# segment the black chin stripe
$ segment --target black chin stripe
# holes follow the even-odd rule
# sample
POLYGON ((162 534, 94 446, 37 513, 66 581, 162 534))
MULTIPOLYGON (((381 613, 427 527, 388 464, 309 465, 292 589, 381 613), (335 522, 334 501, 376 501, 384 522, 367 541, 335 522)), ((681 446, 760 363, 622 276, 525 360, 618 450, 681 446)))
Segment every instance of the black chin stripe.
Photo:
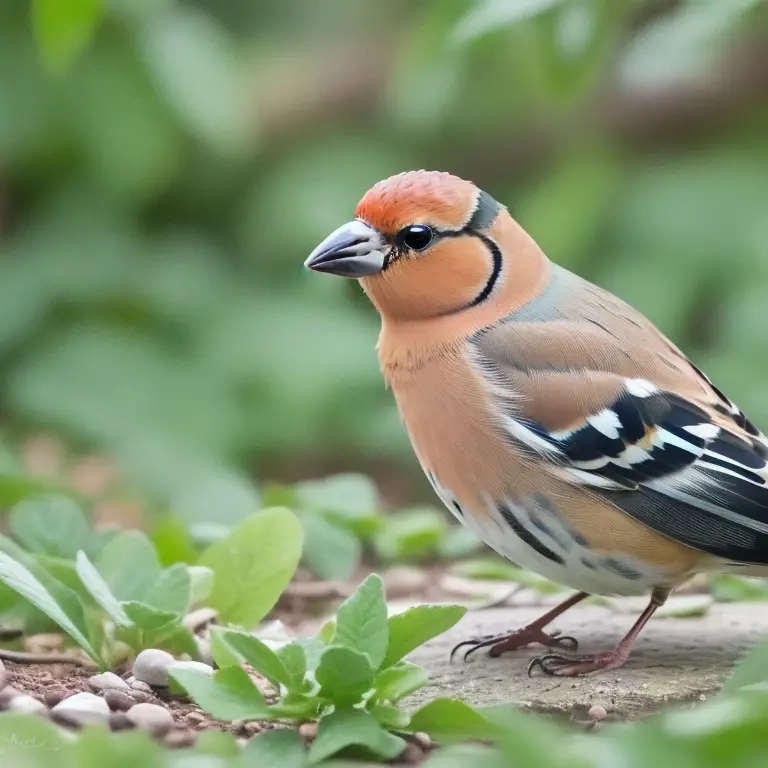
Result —
POLYGON ((481 291, 468 306, 475 306, 486 300, 490 295, 493 290, 501 272, 502 262, 502 256, 501 251, 497 244, 491 239, 479 233, 474 234, 481 240, 491 253, 493 260, 493 269, 485 285, 481 291))

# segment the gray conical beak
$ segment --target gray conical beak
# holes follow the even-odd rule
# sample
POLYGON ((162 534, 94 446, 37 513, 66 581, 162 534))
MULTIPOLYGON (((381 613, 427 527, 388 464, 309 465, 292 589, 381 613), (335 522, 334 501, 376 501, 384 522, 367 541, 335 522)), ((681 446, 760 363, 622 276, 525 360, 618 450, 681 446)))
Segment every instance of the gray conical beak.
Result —
POLYGON ((305 262, 305 266, 313 270, 353 278, 365 277, 380 272, 384 265, 387 244, 379 232, 360 220, 355 220, 338 228, 316 247, 305 262))

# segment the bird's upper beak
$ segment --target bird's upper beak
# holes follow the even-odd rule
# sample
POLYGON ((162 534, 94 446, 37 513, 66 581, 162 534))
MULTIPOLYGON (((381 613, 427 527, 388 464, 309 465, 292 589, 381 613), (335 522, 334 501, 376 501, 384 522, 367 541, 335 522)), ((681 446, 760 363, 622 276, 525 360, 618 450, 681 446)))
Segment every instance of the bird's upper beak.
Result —
POLYGON ((369 276, 381 271, 385 262, 385 254, 388 247, 384 237, 376 230, 360 220, 354 220, 338 228, 316 247, 305 262, 305 266, 316 271, 354 278, 369 276))

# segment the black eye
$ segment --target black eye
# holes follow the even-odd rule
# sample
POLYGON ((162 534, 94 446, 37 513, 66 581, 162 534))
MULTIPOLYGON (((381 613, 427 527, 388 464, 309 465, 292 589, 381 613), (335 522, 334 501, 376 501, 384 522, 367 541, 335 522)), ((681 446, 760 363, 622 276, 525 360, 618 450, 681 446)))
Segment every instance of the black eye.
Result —
POLYGON ((397 235, 396 239, 399 245, 415 251, 420 251, 429 246, 433 239, 433 231, 429 226, 423 225, 411 225, 402 229, 397 235))

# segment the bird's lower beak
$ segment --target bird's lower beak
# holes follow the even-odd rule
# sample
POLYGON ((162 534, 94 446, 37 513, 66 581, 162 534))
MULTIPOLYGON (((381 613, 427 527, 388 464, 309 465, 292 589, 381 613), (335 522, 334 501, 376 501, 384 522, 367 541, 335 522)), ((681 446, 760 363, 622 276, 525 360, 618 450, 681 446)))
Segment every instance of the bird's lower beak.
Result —
POLYGON ((380 233, 360 220, 355 220, 338 228, 316 247, 305 262, 305 266, 316 271, 354 278, 365 277, 379 272, 384 266, 387 244, 380 233))

